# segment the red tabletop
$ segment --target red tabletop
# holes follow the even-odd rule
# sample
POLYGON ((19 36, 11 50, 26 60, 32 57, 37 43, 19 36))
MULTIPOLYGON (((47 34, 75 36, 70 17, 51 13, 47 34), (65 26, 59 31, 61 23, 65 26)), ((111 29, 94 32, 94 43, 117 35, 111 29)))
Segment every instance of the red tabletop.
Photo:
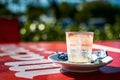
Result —
POLYGON ((0 80, 120 80, 120 41, 100 41, 98 42, 94 42, 93 49, 104 49, 108 51, 108 55, 112 57, 113 59, 113 61, 109 64, 99 69, 98 71, 94 72, 85 73, 71 72, 64 71, 60 69, 60 67, 55 64, 54 64, 48 60, 48 56, 55 53, 55 51, 59 51, 66 52, 66 43, 64 42, 48 42, 26 43, 20 42, 22 43, 1 43, 0 46, 0 80))

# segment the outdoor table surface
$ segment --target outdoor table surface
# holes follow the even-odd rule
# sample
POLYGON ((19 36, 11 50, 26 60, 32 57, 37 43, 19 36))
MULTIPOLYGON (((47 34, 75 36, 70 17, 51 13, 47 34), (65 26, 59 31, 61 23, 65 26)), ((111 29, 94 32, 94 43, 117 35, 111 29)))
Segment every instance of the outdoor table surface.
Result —
POLYGON ((86 73, 70 72, 64 71, 57 65, 53 63, 48 60, 48 56, 55 53, 55 51, 67 52, 66 51, 66 43, 64 42, 29 42, 11 43, 0 43, 0 80, 120 80, 120 41, 118 40, 114 41, 95 41, 93 45, 93 49, 97 50, 98 49, 103 49, 108 51, 108 55, 112 57, 113 59, 113 61, 109 64, 99 69, 98 71, 86 73))

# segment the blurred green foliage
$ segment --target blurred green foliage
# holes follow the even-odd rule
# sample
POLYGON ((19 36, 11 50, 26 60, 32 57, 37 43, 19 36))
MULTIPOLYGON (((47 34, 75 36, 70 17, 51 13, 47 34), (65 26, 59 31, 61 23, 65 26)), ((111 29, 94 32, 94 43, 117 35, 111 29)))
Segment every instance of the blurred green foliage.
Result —
MULTIPOLYGON (((18 18, 21 16, 26 16, 28 21, 22 22, 21 27, 20 34, 21 32, 21 41, 26 42, 30 41, 34 42, 43 41, 65 41, 65 32, 70 31, 90 31, 94 32, 94 39, 95 41, 100 40, 120 40, 120 7, 114 6, 108 3, 100 1, 98 2, 94 1, 94 2, 85 3, 84 5, 80 6, 75 6, 64 3, 60 4, 59 6, 55 4, 54 0, 50 7, 46 8, 43 8, 38 5, 34 6, 32 5, 28 5, 27 11, 23 13, 16 13, 18 14, 13 13, 7 9, 4 5, 0 4, 0 12, 0 16, 3 15, 3 16, 8 15, 12 17, 16 17, 18 18), (94 25, 87 25, 90 18, 102 18, 106 20, 106 22, 102 27, 101 25, 101 29, 97 26, 93 24, 94 25), (51 18, 55 18, 55 20, 52 20, 51 23, 47 23, 47 19, 46 21, 42 21, 40 18, 44 15, 49 17, 48 18, 53 17, 51 18), (73 21, 74 22, 69 22, 65 27, 63 30, 62 21, 65 19, 69 19, 73 21), (79 8, 76 8, 77 7, 79 8)), ((17 4, 18 2, 19 1, 15 2, 17 4)))
MULTIPOLYGON (((64 30, 62 29, 60 24, 56 24, 55 27, 51 27, 51 25, 49 24, 41 23, 37 24, 35 29, 34 30, 30 30, 30 25, 34 23, 27 23, 25 24, 24 25, 24 26, 21 30, 21 35, 22 33, 21 38, 22 36, 22 41, 31 41, 35 42, 42 41, 65 41, 65 32, 72 31, 90 31, 87 27, 75 25, 70 25, 64 30), (37 27, 40 25, 44 25, 44 29, 41 29, 41 30, 37 27)), ((105 24, 107 25, 103 26, 103 30, 102 31, 98 29, 96 28, 98 27, 94 27, 94 31, 93 29, 94 35, 94 41, 105 40, 120 40, 120 25, 119 23, 115 23, 115 24, 111 26, 110 24, 105 24)))
POLYGON ((32 42, 41 41, 64 41, 65 40, 64 36, 65 37, 64 31, 62 29, 60 24, 56 24, 55 27, 51 27, 51 24, 39 23, 29 23, 31 22, 24 24, 23 28, 21 29, 21 33, 22 41, 34 41, 32 42), (34 26, 36 27, 33 27, 34 26))

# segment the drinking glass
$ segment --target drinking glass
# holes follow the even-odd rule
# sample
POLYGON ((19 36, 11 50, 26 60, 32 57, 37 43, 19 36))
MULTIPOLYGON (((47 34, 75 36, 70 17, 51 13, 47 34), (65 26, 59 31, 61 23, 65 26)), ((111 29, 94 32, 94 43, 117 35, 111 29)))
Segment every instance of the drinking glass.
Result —
POLYGON ((94 33, 92 32, 66 32, 66 39, 67 47, 68 61, 73 62, 80 62, 84 63, 91 62, 92 47, 93 43, 93 37, 94 33))

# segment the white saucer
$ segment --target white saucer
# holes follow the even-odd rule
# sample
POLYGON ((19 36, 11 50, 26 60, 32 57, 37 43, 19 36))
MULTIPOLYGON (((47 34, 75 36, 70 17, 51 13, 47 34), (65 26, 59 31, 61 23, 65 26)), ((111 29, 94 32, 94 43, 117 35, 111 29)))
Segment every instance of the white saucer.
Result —
POLYGON ((111 61, 112 63, 113 58, 109 56, 108 56, 101 60, 103 61, 100 63, 72 63, 68 61, 64 61, 59 59, 57 54, 52 54, 54 55, 51 55, 47 58, 54 63, 59 64, 60 67, 64 70, 65 70, 73 72, 91 72, 99 70, 99 68, 100 68, 110 63, 111 61))

